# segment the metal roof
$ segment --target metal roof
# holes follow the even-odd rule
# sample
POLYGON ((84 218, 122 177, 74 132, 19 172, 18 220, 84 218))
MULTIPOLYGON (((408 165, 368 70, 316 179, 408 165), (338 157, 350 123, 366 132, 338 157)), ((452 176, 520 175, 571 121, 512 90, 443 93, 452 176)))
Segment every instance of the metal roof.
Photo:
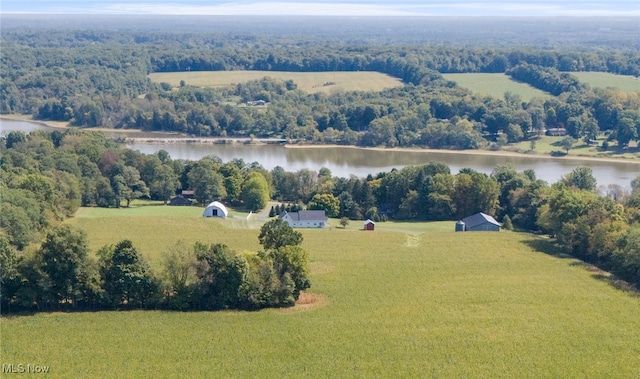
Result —
POLYGON ((466 224, 468 228, 473 228, 477 226, 482 224, 489 223, 493 224, 497 226, 501 225, 491 216, 481 212, 462 219, 461 221, 466 224))
POLYGON ((317 221, 326 222, 327 218, 324 210, 312 210, 310 211, 288 212, 284 212, 278 217, 283 218, 287 214, 295 221, 317 221))

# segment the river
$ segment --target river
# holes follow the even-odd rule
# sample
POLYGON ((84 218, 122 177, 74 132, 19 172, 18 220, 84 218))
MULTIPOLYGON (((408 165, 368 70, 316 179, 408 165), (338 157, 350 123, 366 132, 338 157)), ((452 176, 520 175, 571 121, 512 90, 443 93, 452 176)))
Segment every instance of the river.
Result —
MULTIPOLYGON (((277 145, 267 145, 176 143, 163 144, 140 142, 126 144, 127 147, 149 155, 162 149, 168 152, 173 159, 182 159, 197 160, 208 155, 216 155, 224 161, 241 158, 246 162, 258 162, 269 171, 278 165, 289 171, 295 171, 305 168, 318 171, 321 167, 329 168, 334 176, 345 177, 352 175, 360 177, 410 165, 426 164, 430 161, 440 161, 446 163, 454 174, 463 168, 470 168, 489 174, 497 165, 510 163, 519 171, 532 168, 539 178, 551 183, 555 182, 578 166, 586 166, 592 169, 599 185, 617 184, 630 189, 630 183, 640 172, 640 162, 620 161, 600 161, 577 157, 573 159, 499 155, 457 154, 444 152, 361 149, 346 147, 328 147, 288 148, 277 145)), ((22 121, 0 120, 1 131, 22 130, 26 132, 46 128, 41 124, 22 121)))

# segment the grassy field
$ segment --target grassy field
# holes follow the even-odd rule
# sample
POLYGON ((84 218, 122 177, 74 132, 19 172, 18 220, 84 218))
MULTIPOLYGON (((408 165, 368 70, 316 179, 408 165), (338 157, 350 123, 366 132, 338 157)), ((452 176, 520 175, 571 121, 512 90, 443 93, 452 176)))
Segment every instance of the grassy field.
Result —
MULTIPOLYGON (((606 151, 601 149, 602 143, 606 138, 601 136, 598 140, 598 146, 590 146, 582 140, 578 140, 569 151, 569 156, 604 157, 636 159, 640 158, 640 149, 637 143, 632 141, 626 149, 618 148, 616 141, 611 141, 609 147, 606 151)), ((564 137, 554 136, 544 136, 539 139, 535 140, 535 153, 540 154, 565 153, 564 149, 561 142, 564 137)), ((515 144, 509 145, 509 147, 521 152, 526 152, 531 150, 531 141, 523 141, 515 144)))
POLYGON ((165 82, 175 87, 179 86, 180 81, 184 80, 185 84, 204 87, 224 87, 235 84, 268 77, 285 80, 293 80, 301 90, 311 93, 323 92, 328 93, 339 90, 350 91, 354 90, 365 91, 378 91, 388 88, 402 86, 401 80, 378 72, 292 72, 270 71, 208 71, 206 72, 189 72, 153 73, 149 75, 151 80, 158 83, 165 82))
POLYGON ((571 74, 577 77, 579 81, 589 84, 592 87, 597 87, 602 88, 613 87, 621 89, 622 91, 629 92, 640 91, 640 79, 632 76, 618 75, 608 73, 596 72, 571 72, 571 74))
POLYGON ((492 96, 498 98, 503 98, 504 93, 508 91, 521 96, 522 100, 529 101, 535 97, 540 97, 544 98, 553 96, 548 93, 537 89, 527 84, 511 80, 509 76, 499 73, 464 73, 462 74, 443 74, 444 78, 455 82, 461 87, 467 88, 476 93, 492 96))
MULTIPOLYGON (((353 222, 345 229, 303 230, 303 247, 309 252, 312 286, 316 301, 311 307, 250 312, 175 312, 153 311, 74 313, 47 313, 1 319, 1 363, 51 365, 51 377, 67 378, 80 377, 241 377, 340 377, 555 378, 589 377, 632 378, 640 371, 640 298, 616 289, 573 260, 541 252, 553 252, 547 239, 518 233, 454 233, 452 223, 377 223, 375 232, 361 232, 362 224, 353 222)), ((87 230, 93 248, 128 237, 156 268, 158 255, 177 240, 225 243, 237 251, 258 250, 258 221, 202 219, 200 208, 144 207, 117 210, 83 209, 71 222, 87 230)))

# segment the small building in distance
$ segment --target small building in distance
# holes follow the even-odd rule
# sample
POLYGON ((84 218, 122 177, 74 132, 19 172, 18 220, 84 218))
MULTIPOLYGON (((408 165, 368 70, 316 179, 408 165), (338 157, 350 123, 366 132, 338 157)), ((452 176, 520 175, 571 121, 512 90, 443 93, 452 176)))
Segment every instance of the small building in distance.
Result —
POLYGON ((375 222, 369 219, 368 218, 365 222, 364 220, 364 230, 371 231, 373 231, 375 228, 375 222))
POLYGON ((279 216, 280 219, 286 222, 293 228, 323 228, 328 226, 328 219, 324 210, 313 210, 309 211, 289 212, 286 211, 282 212, 279 216))
POLYGON ((456 223, 455 230, 458 231, 500 231, 500 224, 491 216, 481 212, 465 218, 464 218, 456 223))
POLYGON ((217 201, 215 201, 208 204, 203 213, 203 217, 217 217, 224 218, 226 219, 228 215, 228 212, 225 206, 221 203, 217 201))
POLYGON ((170 205, 175 206, 190 206, 194 203, 189 199, 188 199, 181 195, 178 195, 170 199, 170 205))

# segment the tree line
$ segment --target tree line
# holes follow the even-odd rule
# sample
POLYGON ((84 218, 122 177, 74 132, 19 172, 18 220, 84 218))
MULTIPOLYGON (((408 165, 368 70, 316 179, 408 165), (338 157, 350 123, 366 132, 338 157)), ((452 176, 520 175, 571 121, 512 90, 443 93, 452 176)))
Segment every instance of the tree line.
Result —
POLYGON ((265 250, 259 252, 239 254, 223 244, 206 245, 198 242, 191 248, 179 241, 162 254, 162 271, 156 275, 130 240, 122 240, 113 245, 104 246, 97 253, 97 260, 90 258, 86 235, 82 230, 65 225, 57 226, 51 229, 38 249, 31 255, 17 255, 4 236, 0 235, 1 281, 0 306, 3 313, 26 311, 138 309, 207 310, 236 309, 255 310, 270 307, 285 307, 294 305, 301 292, 310 287, 307 263, 307 254, 300 246, 303 237, 277 218, 263 225, 259 238, 265 250))
MULTIPOLYGON (((131 201, 142 197, 165 201, 184 189, 193 190, 196 200, 202 205, 215 199, 248 210, 262 209, 270 198, 293 206, 297 209, 319 209, 336 218, 386 220, 456 220, 477 212, 484 212, 517 229, 552 235, 564 251, 606 269, 635 284, 639 283, 638 263, 640 216, 640 177, 632 181, 630 192, 619 185, 599 187, 589 168, 579 167, 552 185, 538 179, 532 169, 519 172, 509 165, 499 166, 489 175, 467 168, 453 174, 446 164, 437 162, 403 168, 364 177, 334 177, 326 167, 316 172, 307 168, 290 173, 279 167, 267 171, 258 162, 249 163, 239 160, 224 162, 213 155, 196 161, 174 160, 163 150, 149 156, 124 148, 99 133, 69 129, 64 131, 38 131, 28 134, 12 132, 2 138, 0 146, 0 202, 3 259, 11 262, 23 259, 30 246, 44 240, 52 247, 41 248, 41 256, 29 266, 35 282, 47 259, 57 260, 56 254, 74 254, 74 247, 63 247, 70 241, 81 241, 82 237, 55 229, 62 220, 72 216, 80 206, 116 207, 129 205, 131 201), (56 242, 56 234, 70 234, 66 242, 56 242)), ((105 268, 113 261, 115 246, 100 252, 105 268)), ((199 252, 209 249, 200 247, 189 256, 198 258, 199 252)), ((15 277, 8 270, 2 278, 15 277)), ((129 262, 138 264, 138 259, 129 257, 129 262)), ((69 301, 59 298, 51 304, 69 301)), ((268 245, 266 251, 280 248, 268 245)), ((12 266, 4 261, 3 268, 12 266)))

